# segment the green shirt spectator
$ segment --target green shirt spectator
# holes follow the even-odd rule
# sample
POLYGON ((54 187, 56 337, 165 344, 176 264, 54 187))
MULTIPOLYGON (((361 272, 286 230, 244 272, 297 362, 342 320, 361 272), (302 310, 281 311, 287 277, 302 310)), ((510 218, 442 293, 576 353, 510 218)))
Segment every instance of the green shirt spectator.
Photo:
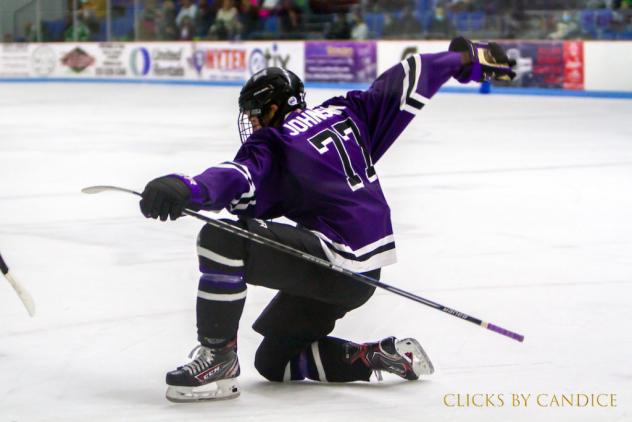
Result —
POLYGON ((68 28, 65 33, 65 41, 90 41, 90 31, 87 25, 82 21, 78 19, 76 23, 78 25, 71 24, 68 28))

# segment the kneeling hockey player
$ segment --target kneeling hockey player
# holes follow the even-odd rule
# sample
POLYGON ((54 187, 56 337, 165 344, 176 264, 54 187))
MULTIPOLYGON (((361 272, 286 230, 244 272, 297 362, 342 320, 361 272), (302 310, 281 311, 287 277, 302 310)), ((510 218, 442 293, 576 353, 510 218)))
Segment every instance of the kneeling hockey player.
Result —
MULTIPOLYGON (((378 280, 381 268, 396 261, 390 214, 374 165, 431 98, 451 77, 463 82, 513 78, 512 64, 498 44, 473 43, 460 37, 451 42, 449 51, 436 54, 415 54, 386 71, 365 91, 352 91, 311 108, 306 105, 303 83, 292 71, 270 67, 253 75, 242 88, 239 99, 240 113, 238 123, 242 145, 233 160, 219 164, 192 178, 174 174, 156 178, 146 185, 139 207, 146 218, 177 219, 185 208, 211 210, 226 209, 240 218, 229 223, 378 280), (298 223, 295 227, 266 220, 282 216, 298 223)), ((390 337, 377 342, 360 344, 329 336, 337 320, 369 300, 375 289, 343 275, 208 225, 204 226, 198 237, 200 278, 197 299, 197 330, 199 344, 192 353, 192 361, 167 374, 167 398, 173 401, 193 401, 235 397, 240 393, 237 381, 240 371, 237 353, 237 331, 246 296, 247 284, 264 286, 279 291, 252 327, 264 337, 255 355, 255 367, 266 379, 279 382, 308 379, 325 382, 368 381, 374 371, 380 380, 382 370, 412 381, 433 372, 431 361, 416 340, 390 337)))

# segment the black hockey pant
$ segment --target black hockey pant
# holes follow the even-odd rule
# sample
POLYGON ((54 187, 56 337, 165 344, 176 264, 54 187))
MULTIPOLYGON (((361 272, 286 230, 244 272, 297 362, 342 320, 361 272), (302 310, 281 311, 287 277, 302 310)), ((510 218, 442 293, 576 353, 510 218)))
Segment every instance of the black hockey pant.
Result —
MULTIPOLYGON (((371 370, 360 362, 350 363, 344 358, 347 341, 327 336, 333 329, 336 321, 350 311, 364 304, 372 295, 375 288, 328 269, 216 228, 206 224, 198 236, 198 252, 201 275, 197 303, 198 337, 201 343, 209 346, 218 345, 235 338, 246 295, 246 284, 258 285, 278 290, 277 294, 253 325, 254 330, 265 336, 256 353, 255 366, 262 375, 272 381, 297 380, 307 378, 323 381, 340 382, 369 379, 371 370)), ((251 219, 243 219, 237 222, 226 221, 245 229, 321 258, 326 259, 319 239, 309 231, 288 225, 251 219)), ((379 269, 366 274, 379 279, 379 269)))

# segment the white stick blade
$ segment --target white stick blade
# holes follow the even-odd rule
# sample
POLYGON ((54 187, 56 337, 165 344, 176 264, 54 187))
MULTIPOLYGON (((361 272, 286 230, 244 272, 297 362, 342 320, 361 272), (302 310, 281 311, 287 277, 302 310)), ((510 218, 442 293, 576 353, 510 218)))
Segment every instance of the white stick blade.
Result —
POLYGON ((111 191, 115 191, 128 193, 140 196, 140 194, 136 191, 120 187, 115 186, 103 185, 99 185, 95 186, 91 186, 81 189, 81 192, 87 194, 97 194, 102 192, 111 191))
POLYGON ((110 190, 110 186, 90 186, 82 189, 81 190, 82 193, 89 194, 95 194, 110 190))
POLYGON ((10 274, 12 273, 6 273, 5 276, 14 289, 21 300, 30 316, 34 318, 35 312, 35 304, 33 299, 29 292, 10 274))

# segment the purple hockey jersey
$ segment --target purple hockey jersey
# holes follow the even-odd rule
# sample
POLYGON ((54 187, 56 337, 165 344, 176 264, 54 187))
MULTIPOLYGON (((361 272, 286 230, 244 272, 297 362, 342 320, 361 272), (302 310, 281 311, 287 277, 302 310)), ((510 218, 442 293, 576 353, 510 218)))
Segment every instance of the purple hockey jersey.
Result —
POLYGON ((252 134, 242 146, 233 160, 210 168, 193 178, 204 192, 203 208, 210 210, 228 209, 233 214, 265 219, 284 216, 314 233, 321 241, 324 251, 331 262, 357 272, 373 270, 396 262, 395 247, 389 208, 382 191, 374 165, 439 88, 461 69, 461 54, 447 52, 427 55, 414 55, 383 73, 366 91, 349 91, 345 97, 335 97, 312 109, 298 110, 288 114, 281 127, 260 129, 252 134))

